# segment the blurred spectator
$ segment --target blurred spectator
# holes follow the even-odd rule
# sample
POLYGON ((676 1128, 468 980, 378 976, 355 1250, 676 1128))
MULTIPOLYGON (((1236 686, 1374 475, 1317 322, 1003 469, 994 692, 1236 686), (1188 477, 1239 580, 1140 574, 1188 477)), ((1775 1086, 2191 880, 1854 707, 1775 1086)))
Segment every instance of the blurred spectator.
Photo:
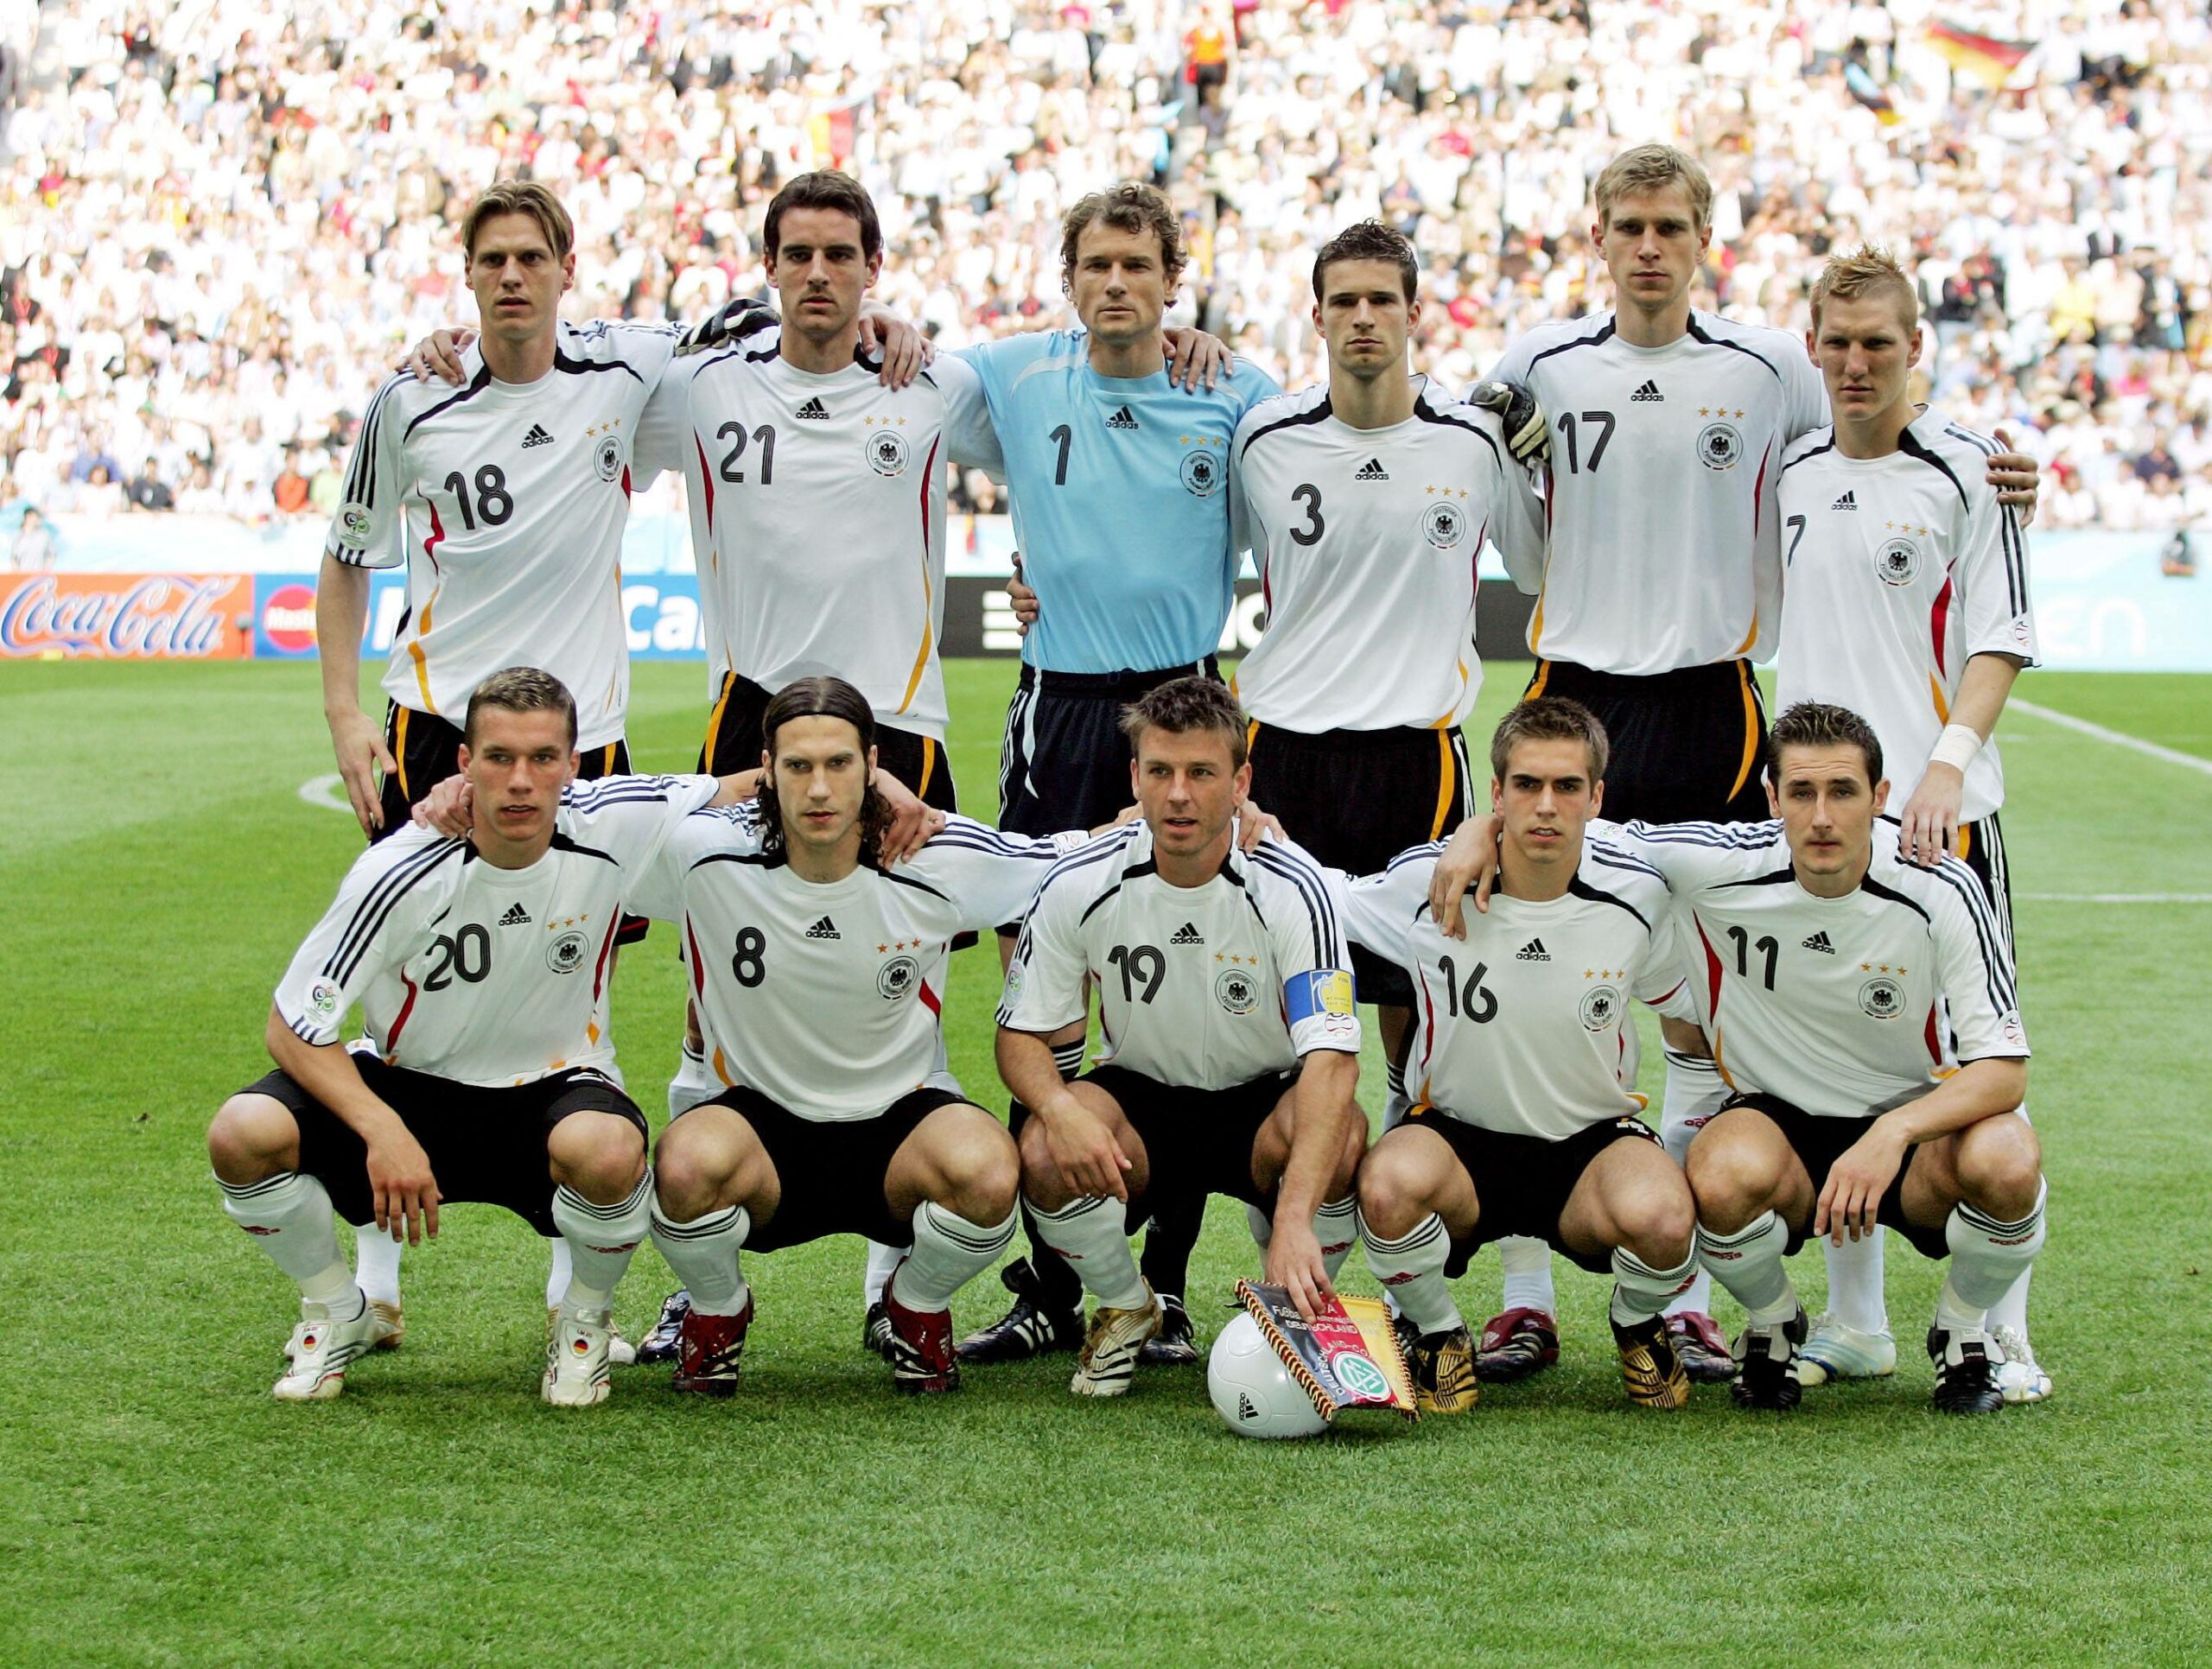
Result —
POLYGON ((52 530, 37 508, 27 508, 11 543, 11 565, 15 570, 24 572, 42 571, 53 568, 58 554, 52 530))
POLYGON ((131 479, 125 489, 126 498, 132 507, 143 511, 167 511, 175 507, 174 495, 159 476, 155 459, 149 454, 143 463, 139 474, 131 479))

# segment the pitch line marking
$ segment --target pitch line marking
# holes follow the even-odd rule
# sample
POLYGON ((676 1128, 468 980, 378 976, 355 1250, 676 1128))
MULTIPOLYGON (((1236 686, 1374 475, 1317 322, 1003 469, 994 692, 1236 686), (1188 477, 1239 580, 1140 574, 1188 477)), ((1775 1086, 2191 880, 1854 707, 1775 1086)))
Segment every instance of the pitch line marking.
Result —
POLYGON ((308 804, 353 815, 353 808, 343 790, 343 777, 338 773, 331 773, 312 778, 300 785, 297 790, 298 797, 308 804))
POLYGON ((2007 704, 2011 708, 2109 744, 2125 747, 2158 759, 2212 776, 2212 760, 2158 745, 2015 696, 2007 704))
POLYGON ((2212 904, 2212 893, 2065 893, 2026 892, 2015 895, 2025 901, 2126 905, 2183 904, 2212 904))

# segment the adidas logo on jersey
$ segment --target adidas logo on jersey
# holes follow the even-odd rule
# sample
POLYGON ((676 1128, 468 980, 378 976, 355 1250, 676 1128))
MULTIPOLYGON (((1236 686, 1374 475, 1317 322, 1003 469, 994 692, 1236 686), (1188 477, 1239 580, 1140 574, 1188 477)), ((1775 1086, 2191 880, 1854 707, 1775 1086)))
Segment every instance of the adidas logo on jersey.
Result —
POLYGON ((814 397, 806 402, 794 415, 798 420, 829 420, 830 416, 819 397, 814 397))
POLYGON ((1802 942, 1802 948, 1823 954, 1834 955, 1834 949, 1825 930, 1819 930, 1802 942))
POLYGON ((1858 508, 1855 498, 1855 490, 1847 490, 1846 493, 1837 499, 1832 506, 1832 511, 1854 511, 1858 508))
POLYGON ((1206 942, 1193 923, 1187 922, 1173 934, 1169 942, 1171 945, 1203 945, 1206 942))
POLYGON ((497 925, 502 927, 531 923, 533 918, 518 901, 511 905, 499 919, 497 925))
POLYGON ((1530 941, 1516 953, 1516 960, 1528 961, 1548 961, 1553 959, 1541 942, 1541 937, 1530 941))
POLYGON ((1135 431, 1140 426, 1128 407, 1124 404, 1108 418, 1105 426, 1110 429, 1135 431))
POLYGON ((1377 459, 1371 459, 1357 472, 1353 479, 1357 481, 1389 481, 1391 478, 1377 459))
POLYGON ((826 915, 806 930, 804 937, 816 940, 840 940, 841 936, 830 917, 826 915))
POLYGON ((539 424, 533 423, 521 443, 522 447, 525 449, 551 443, 556 439, 539 424))
POLYGON ((1649 380, 1631 394, 1631 402, 1645 402, 1663 403, 1663 397, 1656 387, 1656 381, 1649 380))

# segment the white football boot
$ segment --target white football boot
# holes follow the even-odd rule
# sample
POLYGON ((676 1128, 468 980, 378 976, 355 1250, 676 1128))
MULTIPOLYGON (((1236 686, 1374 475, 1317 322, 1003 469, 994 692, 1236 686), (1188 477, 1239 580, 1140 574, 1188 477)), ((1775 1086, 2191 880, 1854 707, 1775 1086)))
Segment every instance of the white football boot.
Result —
POLYGON ((611 1388, 609 1366, 610 1316, 607 1310, 583 1310, 564 1303, 560 1308, 547 1343, 541 1390, 544 1402, 559 1406, 586 1406, 606 1401, 611 1388))
POLYGON ((331 1400, 341 1393, 347 1366, 374 1347, 386 1325, 373 1304, 364 1302, 359 1314, 346 1320, 333 1317, 329 1305, 303 1302, 302 1317, 287 1348, 288 1366, 272 1389, 272 1396, 282 1401, 331 1400))
POLYGON ((1792 1368, 1800 1384, 1809 1388, 1835 1380, 1887 1377, 1895 1372, 1897 1349, 1890 1332, 1872 1333, 1852 1328, 1824 1313, 1800 1349, 1792 1368))

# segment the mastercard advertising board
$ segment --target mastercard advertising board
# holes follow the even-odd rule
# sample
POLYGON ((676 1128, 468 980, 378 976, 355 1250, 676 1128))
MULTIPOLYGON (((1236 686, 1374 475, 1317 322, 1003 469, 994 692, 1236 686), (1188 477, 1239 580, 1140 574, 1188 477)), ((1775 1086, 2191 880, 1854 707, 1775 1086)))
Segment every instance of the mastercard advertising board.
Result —
POLYGON ((253 652, 255 587, 252 575, 0 573, 0 659, 243 659, 253 652))

